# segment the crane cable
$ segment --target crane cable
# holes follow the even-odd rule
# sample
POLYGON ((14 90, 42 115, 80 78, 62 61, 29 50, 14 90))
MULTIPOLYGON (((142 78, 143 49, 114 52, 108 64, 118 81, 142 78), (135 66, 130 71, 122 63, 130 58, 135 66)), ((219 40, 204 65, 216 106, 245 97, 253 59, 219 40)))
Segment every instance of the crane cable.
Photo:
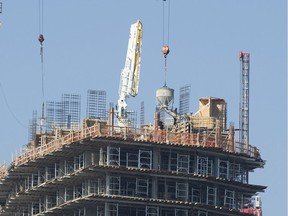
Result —
POLYGON ((164 63, 165 79, 164 86, 166 87, 167 68, 167 55, 168 55, 170 51, 169 47, 169 43, 170 37, 169 39, 170 27, 170 0, 168 0, 168 7, 167 13, 168 18, 167 25, 167 45, 165 45, 165 3, 167 0, 163 0, 163 43, 162 52, 164 56, 164 63))
POLYGON ((163 0, 163 12, 162 10, 163 16, 163 47, 165 44, 165 2, 168 1, 167 17, 167 46, 169 46, 169 41, 170 37, 169 39, 170 33, 170 0, 163 0))
POLYGON ((7 108, 14 119, 18 124, 25 128, 29 128, 21 122, 17 117, 10 106, 7 98, 3 87, 0 81, 0 86, 2 97, 3 95, 4 101, 5 103, 7 108))
POLYGON ((38 40, 40 43, 40 47, 41 65, 41 71, 42 89, 42 110, 40 120, 40 133, 42 133, 42 129, 44 122, 44 105, 45 97, 44 80, 44 61, 43 44, 44 40, 45 40, 43 35, 44 23, 44 11, 43 0, 39 0, 39 35, 38 40))

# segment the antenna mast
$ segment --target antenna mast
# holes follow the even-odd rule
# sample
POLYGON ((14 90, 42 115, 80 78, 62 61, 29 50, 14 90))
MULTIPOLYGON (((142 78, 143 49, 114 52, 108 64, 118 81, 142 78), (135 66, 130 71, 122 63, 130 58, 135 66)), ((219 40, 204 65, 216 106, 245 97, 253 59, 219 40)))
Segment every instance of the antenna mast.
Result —
POLYGON ((246 53, 240 52, 239 55, 240 64, 241 76, 241 91, 240 106, 239 115, 240 113, 239 126, 240 135, 239 139, 240 143, 246 145, 246 151, 248 151, 249 141, 249 84, 250 64, 250 53, 246 53))

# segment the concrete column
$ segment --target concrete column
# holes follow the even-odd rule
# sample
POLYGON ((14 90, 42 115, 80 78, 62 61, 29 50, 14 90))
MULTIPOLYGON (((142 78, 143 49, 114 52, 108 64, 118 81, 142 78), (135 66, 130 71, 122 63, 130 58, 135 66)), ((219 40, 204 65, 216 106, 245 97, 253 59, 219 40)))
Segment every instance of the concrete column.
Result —
MULTIPOLYGON (((109 195, 110 194, 109 189, 110 185, 110 181, 109 176, 110 178, 109 173, 105 172, 106 176, 105 174, 105 178, 106 188, 105 186, 106 189, 105 194, 109 195)), ((105 207, 106 209, 106 204, 105 207)))
POLYGON ((62 200, 65 200, 65 188, 60 188, 59 191, 59 205, 63 204, 65 202, 62 200), (62 198, 63 199, 60 198, 61 196, 62 198))
POLYGON ((219 186, 218 185, 214 188, 216 188, 216 200, 215 198, 216 201, 215 206, 219 206, 220 205, 219 202, 220 204, 219 200, 220 196, 219 197, 220 191, 219 190, 219 186))
POLYGON ((219 166, 218 165, 219 157, 215 157, 214 160, 214 172, 216 177, 219 177, 219 166))
POLYGON ((152 179, 152 193, 151 194, 152 198, 157 199, 158 197, 158 178, 155 176, 153 176, 152 179))
POLYGON ((113 135, 114 127, 114 115, 115 117, 114 112, 114 108, 109 108, 108 115, 108 119, 107 123, 110 128, 109 131, 109 135, 111 136, 113 135))
POLYGON ((234 126, 232 125, 230 125, 229 130, 228 143, 228 147, 230 152, 234 152, 235 150, 234 144, 235 138, 235 133, 234 126))
POLYGON ((187 185, 187 192, 185 201, 188 201, 189 199, 189 191, 191 191, 189 187, 189 182, 186 178, 185 182, 187 185))
POLYGON ((160 112, 155 112, 154 115, 154 124, 155 130, 157 130, 159 126, 160 118, 160 112))
POLYGON ((95 214, 97 211, 97 207, 92 206, 94 207, 90 206, 88 207, 86 207, 86 216, 94 216, 99 214, 95 214))
POLYGON ((159 148, 153 148, 152 153, 152 169, 156 170, 160 170, 160 152, 159 148))
POLYGON ((65 165, 64 160, 60 160, 59 163, 59 175, 61 176, 65 175, 65 165))
MULTIPOLYGON (((99 165, 100 163, 100 149, 97 149, 97 151, 92 153, 92 157, 91 155, 92 159, 92 164, 95 165, 99 165)), ((102 152, 103 153, 103 150, 102 148, 102 152)), ((102 154, 102 156, 104 155, 102 154)))
POLYGON ((59 170, 59 163, 55 162, 54 167, 54 178, 58 178, 57 177, 59 170))
POLYGON ((84 154, 84 158, 85 162, 84 163, 84 167, 86 167, 92 165, 92 159, 91 152, 89 151, 85 151, 84 154))
POLYGON ((168 189, 166 181, 166 179, 165 177, 164 184, 164 199, 167 200, 168 198, 168 189))
POLYGON ((41 183, 40 179, 41 181, 41 173, 40 169, 38 169, 37 174, 38 178, 37 181, 37 185, 40 185, 41 183))
POLYGON ((115 203, 111 204, 107 202, 105 202, 105 216, 110 216, 111 214, 110 215, 111 211, 110 213, 111 207, 115 206, 113 207, 116 207, 117 214, 118 216, 118 204, 113 204, 115 203))
POLYGON ((100 147, 99 156, 99 165, 104 165, 104 158, 103 147, 100 147))
POLYGON ((108 202, 105 202, 105 216, 110 216, 110 214, 109 207, 110 207, 108 202))
POLYGON ((216 126, 215 141, 215 147, 222 147, 221 133, 220 126, 220 122, 217 118, 216 122, 216 126))
POLYGON ((246 181, 248 185, 249 183, 249 171, 246 171, 246 181))
POLYGON ((45 181, 49 180, 48 179, 48 167, 46 165, 45 170, 45 181))

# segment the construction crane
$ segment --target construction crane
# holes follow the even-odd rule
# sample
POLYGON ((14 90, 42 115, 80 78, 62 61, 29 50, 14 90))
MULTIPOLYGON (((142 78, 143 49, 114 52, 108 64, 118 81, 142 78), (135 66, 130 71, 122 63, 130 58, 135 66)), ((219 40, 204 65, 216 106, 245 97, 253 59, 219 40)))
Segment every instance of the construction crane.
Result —
POLYGON ((165 77, 164 86, 156 90, 156 99, 158 104, 157 105, 160 110, 163 110, 172 117, 174 121, 174 126, 179 119, 180 119, 178 114, 177 112, 177 108, 173 109, 174 95, 174 89, 168 87, 167 84, 166 80, 167 74, 167 57, 170 52, 169 43, 170 20, 170 0, 168 0, 168 8, 166 8, 166 0, 163 0, 163 41, 162 52, 164 59, 164 71, 165 77), (166 21, 165 14, 165 7, 167 11, 167 27, 165 24, 165 19, 166 21), (167 29, 167 33, 165 33, 165 26, 167 29), (171 110, 170 108, 171 104, 172 106, 171 110))
POLYGON ((249 85, 250 65, 250 53, 246 53, 240 52, 239 55, 240 64, 241 82, 241 89, 240 108, 239 112, 240 116, 239 120, 240 142, 243 146, 242 147, 242 152, 244 146, 246 147, 246 151, 248 152, 249 146, 249 85))
POLYGON ((40 134, 42 134, 44 126, 45 120, 44 114, 45 104, 44 100, 45 100, 44 81, 44 62, 43 53, 44 55, 43 48, 43 44, 44 40, 45 40, 43 35, 44 23, 44 17, 43 10, 44 12, 43 0, 39 0, 39 35, 38 40, 40 44, 40 50, 41 62, 41 66, 42 90, 42 110, 40 120, 40 129, 39 127, 40 134))
POLYGON ((128 45, 126 59, 124 68, 121 72, 120 82, 119 89, 119 95, 118 104, 116 108, 116 116, 118 120, 118 127, 128 127, 128 116, 127 105, 126 101, 129 96, 135 97, 138 93, 139 80, 140 70, 141 52, 142 44, 142 24, 139 19, 137 22, 131 25, 128 45))

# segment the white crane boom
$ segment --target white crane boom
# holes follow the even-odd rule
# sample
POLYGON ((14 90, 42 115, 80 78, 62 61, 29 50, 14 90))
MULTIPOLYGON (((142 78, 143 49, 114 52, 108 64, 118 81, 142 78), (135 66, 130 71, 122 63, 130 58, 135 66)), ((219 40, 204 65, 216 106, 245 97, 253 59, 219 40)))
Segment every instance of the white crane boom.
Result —
POLYGON ((135 97, 138 93, 139 80, 140 70, 141 53, 142 41, 142 24, 139 19, 137 22, 131 25, 130 31, 130 35, 128 45, 126 58, 125 65, 121 73, 119 91, 118 107, 117 110, 118 126, 123 127, 128 127, 127 112, 127 106, 126 99, 130 96, 135 97))

